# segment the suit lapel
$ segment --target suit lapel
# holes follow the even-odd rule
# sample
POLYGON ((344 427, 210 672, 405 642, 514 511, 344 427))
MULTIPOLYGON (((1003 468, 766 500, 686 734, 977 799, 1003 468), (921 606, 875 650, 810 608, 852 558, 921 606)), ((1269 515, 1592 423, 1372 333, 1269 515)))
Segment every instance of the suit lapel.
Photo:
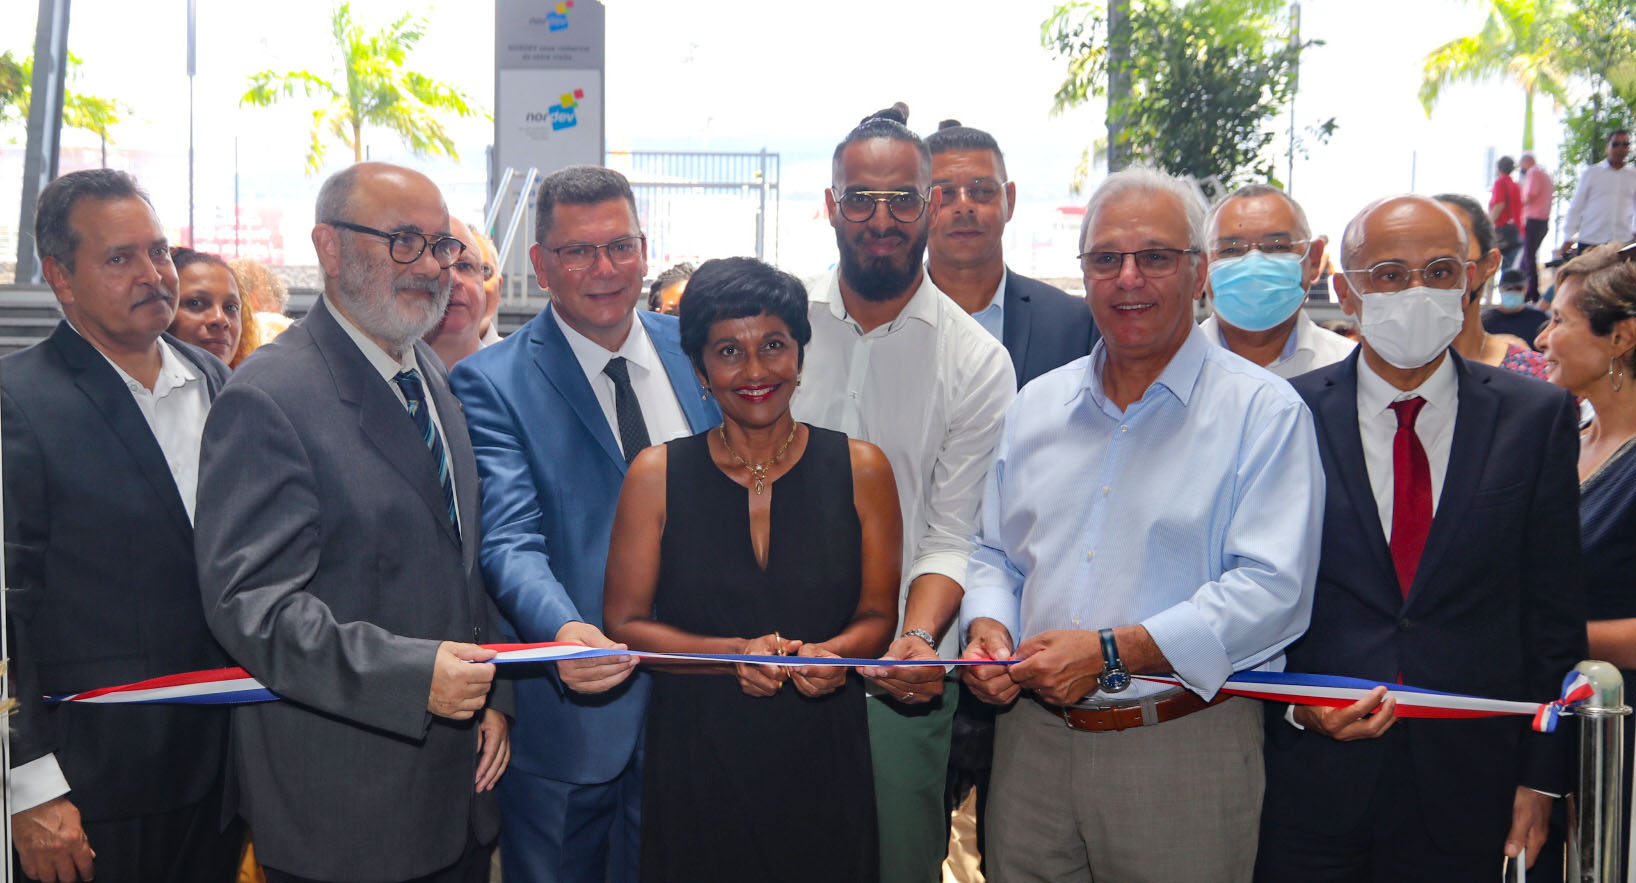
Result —
POLYGON ((621 476, 626 471, 626 464, 603 411, 579 362, 554 319, 553 308, 548 305, 534 324, 529 342, 536 365, 548 383, 569 406, 586 430, 615 464, 621 476))
POLYGON ((71 328, 65 319, 56 328, 50 339, 74 372, 76 385, 104 417, 115 435, 133 458, 139 471, 150 485, 167 514, 190 544, 192 539, 192 526, 164 453, 136 402, 118 374, 92 345, 71 328))
MULTIPOLYGON (((340 398, 358 409, 360 431, 421 498, 453 542, 459 543, 459 538, 448 521, 446 505, 431 454, 405 408, 320 299, 305 320, 315 343, 325 359, 340 398)), ((450 432, 442 401, 438 401, 439 415, 444 421, 445 446, 450 432)), ((423 371, 423 380, 430 385, 433 372, 423 371)))
POLYGON ((1389 548, 1368 474, 1359 425, 1357 398, 1357 367, 1358 351, 1354 351, 1340 370, 1329 378, 1315 403, 1322 440, 1329 448, 1331 455, 1329 462, 1338 474, 1332 477, 1332 487, 1338 485, 1349 499, 1363 542, 1376 566, 1378 577, 1367 581, 1370 586, 1378 585, 1387 590, 1377 599, 1394 611, 1402 606, 1402 598, 1389 548))
POLYGON ((1457 408, 1448 464, 1436 510, 1411 590, 1410 600, 1415 601, 1436 573, 1466 515, 1485 469, 1498 414, 1498 403, 1486 377, 1474 376, 1460 357, 1450 349, 1449 355, 1453 362, 1457 385, 1457 408))
POLYGON ((1011 355, 1020 388, 1029 350, 1034 314, 1030 297, 1021 291, 1017 276, 1007 271, 1005 289, 1003 293, 1003 315, 1002 342, 1011 355))
POLYGON ((698 383, 692 363, 680 347, 679 339, 674 331, 660 326, 657 321, 649 318, 652 314, 637 312, 638 319, 642 321, 665 369, 668 379, 692 431, 701 432, 713 427, 721 421, 719 410, 713 402, 707 400, 698 383))

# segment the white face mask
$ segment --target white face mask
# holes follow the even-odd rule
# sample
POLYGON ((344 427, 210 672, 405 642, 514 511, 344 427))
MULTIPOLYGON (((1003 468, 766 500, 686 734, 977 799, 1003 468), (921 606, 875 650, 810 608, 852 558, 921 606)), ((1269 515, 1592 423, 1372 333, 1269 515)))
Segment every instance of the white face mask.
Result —
POLYGON ((1462 288, 1447 290, 1421 286, 1394 293, 1361 293, 1361 333, 1372 349, 1389 363, 1401 369, 1411 370, 1429 364, 1450 345, 1461 330, 1464 320, 1463 302, 1467 292, 1462 288))

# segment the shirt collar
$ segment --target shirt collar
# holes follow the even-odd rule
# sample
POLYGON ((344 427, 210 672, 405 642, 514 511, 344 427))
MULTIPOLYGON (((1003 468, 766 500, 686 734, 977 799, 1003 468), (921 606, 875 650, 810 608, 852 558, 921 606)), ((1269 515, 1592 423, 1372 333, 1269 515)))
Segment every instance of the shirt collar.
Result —
MULTIPOLYGON (((898 314, 886 327, 890 330, 897 330, 906 319, 917 319, 936 329, 938 322, 939 301, 945 297, 932 281, 929 273, 922 267, 920 285, 898 314)), ((840 288, 840 269, 838 267, 830 273, 826 284, 818 286, 809 295, 810 300, 827 303, 830 314, 838 320, 856 324, 847 314, 840 288)))
MULTIPOLYGON (((1314 322, 1301 310, 1279 355, 1273 364, 1277 365, 1287 361, 1300 351, 1312 352, 1313 348, 1309 326, 1315 326, 1314 322)), ((1216 314, 1213 313, 1200 323, 1200 327, 1208 341, 1230 350, 1221 333, 1220 322, 1216 314)))
MULTIPOLYGON (((1195 325, 1191 327, 1183 343, 1142 398, 1146 398, 1154 387, 1161 387, 1171 393, 1183 407, 1187 406, 1212 345, 1200 327, 1195 325)), ((1083 381, 1074 396, 1085 390, 1100 409, 1108 402, 1101 378, 1106 361, 1105 341, 1099 339, 1086 363, 1083 381)))
POLYGON ((413 370, 420 374, 416 352, 412 344, 406 348, 404 360, 399 360, 394 358, 356 326, 346 314, 329 303, 327 293, 324 298, 326 308, 380 376, 389 383, 395 382, 394 378, 400 372, 413 370))
POLYGON ((618 351, 610 351, 573 328, 553 308, 552 316, 589 379, 601 374, 612 359, 623 356, 629 364, 650 373, 659 370, 657 353, 650 342, 643 322, 633 312, 631 329, 618 351))
MULTIPOLYGON (((161 364, 151 395, 155 398, 163 398, 173 391, 201 378, 190 361, 184 357, 161 337, 156 340, 160 348, 161 364)), ((97 351, 115 371, 127 388, 147 391, 145 387, 99 349, 97 351)), ((67 325, 77 334, 84 338, 70 320, 67 325)))
POLYGON ((1361 351, 1358 356, 1358 405, 1361 416, 1372 419, 1385 412, 1393 402, 1417 396, 1424 398, 1429 407, 1453 411, 1457 405, 1458 387, 1452 356, 1445 352, 1442 363, 1419 387, 1408 391, 1399 390, 1373 371, 1361 351))

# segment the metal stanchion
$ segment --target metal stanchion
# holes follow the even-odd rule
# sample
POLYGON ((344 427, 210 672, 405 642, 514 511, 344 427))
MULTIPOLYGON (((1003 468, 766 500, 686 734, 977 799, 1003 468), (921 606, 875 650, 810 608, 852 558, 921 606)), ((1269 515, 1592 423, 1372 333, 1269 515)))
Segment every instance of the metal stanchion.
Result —
POLYGON ((1625 831, 1622 804, 1624 718, 1632 709, 1624 704, 1622 675, 1615 666, 1601 661, 1583 661, 1574 668, 1588 679, 1594 695, 1572 710, 1578 721, 1580 737, 1578 788, 1570 815, 1569 878, 1578 883, 1617 883, 1625 831))

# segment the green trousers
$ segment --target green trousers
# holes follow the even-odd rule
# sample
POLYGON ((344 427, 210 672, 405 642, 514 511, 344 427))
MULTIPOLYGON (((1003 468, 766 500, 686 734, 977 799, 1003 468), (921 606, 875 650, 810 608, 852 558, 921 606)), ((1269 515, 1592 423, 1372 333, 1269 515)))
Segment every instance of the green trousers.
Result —
POLYGON ((944 814, 944 793, 953 717, 958 697, 957 684, 952 678, 945 681, 944 696, 928 704, 903 705, 888 697, 870 697, 866 702, 874 778, 881 865, 881 883, 934 883, 941 880, 941 866, 947 852, 947 829, 944 814))

